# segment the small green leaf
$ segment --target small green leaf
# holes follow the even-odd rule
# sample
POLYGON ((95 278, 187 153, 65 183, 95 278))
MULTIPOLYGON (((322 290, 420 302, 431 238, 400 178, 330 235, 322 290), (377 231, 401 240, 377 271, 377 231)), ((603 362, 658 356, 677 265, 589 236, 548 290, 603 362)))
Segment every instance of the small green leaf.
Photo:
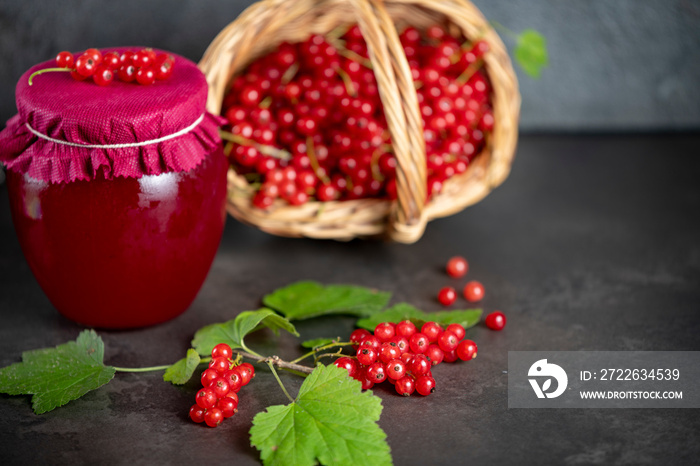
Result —
POLYGON ((261 459, 265 465, 284 465, 305 466, 319 463, 327 465, 390 465, 392 461, 385 434, 377 423, 382 410, 381 400, 370 391, 362 392, 360 383, 348 376, 346 370, 330 365, 317 367, 303 383, 295 402, 285 406, 281 405, 272 406, 255 416, 250 432, 251 445, 261 451, 261 459))
POLYGON ((187 352, 186 357, 178 361, 169 367, 165 372, 163 376, 163 381, 168 381, 176 385, 181 385, 189 381, 201 360, 199 355, 196 350, 190 348, 187 352))
POLYGON ((314 348, 324 346, 331 343, 335 341, 334 339, 328 338, 319 338, 315 339, 307 340, 303 342, 302 342, 301 346, 305 348, 314 348))
POLYGON ((548 65, 548 56, 546 38, 534 29, 525 29, 517 38, 517 43, 514 50, 515 58, 526 73, 534 78, 539 78, 541 73, 542 69, 548 65))
POLYGON ((82 396, 88 392, 107 383, 114 377, 115 368, 103 365, 104 349, 103 341, 94 330, 83 330, 76 340, 62 344, 54 348, 47 348, 24 352, 22 356, 22 362, 0 369, 0 392, 13 395, 31 394, 34 413, 41 414, 50 411, 82 396))
POLYGON ((381 310, 389 301, 391 294, 363 287, 347 285, 324 285, 313 281, 301 281, 277 290, 263 298, 263 303, 267 306, 280 312, 290 320, 297 320, 331 314, 347 314, 359 316, 368 316, 381 310))
POLYGON ((357 321, 357 326, 371 330, 374 330, 379 323, 386 322, 398 322, 408 319, 419 325, 429 321, 434 321, 444 326, 454 323, 459 323, 466 328, 470 328, 478 323, 482 313, 482 309, 468 310, 440 311, 440 312, 427 313, 407 303, 398 303, 390 308, 366 318, 357 321))
POLYGON ((276 332, 281 329, 298 336, 296 329, 288 320, 269 309, 264 308, 256 311, 245 311, 241 313, 234 319, 224 323, 212 324, 199 329, 192 340, 192 346, 200 355, 209 356, 213 348, 220 343, 226 343, 233 348, 244 348, 243 340, 247 334, 265 327, 269 328, 276 332))

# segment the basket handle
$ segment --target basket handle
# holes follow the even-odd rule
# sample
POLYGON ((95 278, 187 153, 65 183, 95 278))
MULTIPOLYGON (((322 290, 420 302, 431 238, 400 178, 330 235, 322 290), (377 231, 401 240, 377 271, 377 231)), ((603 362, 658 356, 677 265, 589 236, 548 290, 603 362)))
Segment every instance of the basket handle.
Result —
POLYGON ((413 82, 410 68, 393 21, 385 9, 383 0, 349 0, 355 10, 359 27, 365 39, 392 140, 392 144, 397 161, 396 183, 397 189, 397 202, 393 203, 389 218, 390 226, 388 233, 393 240, 405 243, 415 242, 423 234, 427 221, 424 211, 427 194, 427 176, 425 144, 423 136, 423 129, 415 87, 413 82))

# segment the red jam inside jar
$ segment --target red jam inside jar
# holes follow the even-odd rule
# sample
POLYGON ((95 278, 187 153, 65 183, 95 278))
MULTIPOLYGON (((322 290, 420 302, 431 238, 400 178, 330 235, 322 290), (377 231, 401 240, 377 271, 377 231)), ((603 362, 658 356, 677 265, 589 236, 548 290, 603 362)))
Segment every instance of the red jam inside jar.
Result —
POLYGON ((204 282, 219 244, 225 223, 226 175, 228 166, 218 134, 219 119, 206 112, 207 82, 194 63, 176 55, 172 77, 149 86, 118 82, 106 87, 74 80, 66 73, 47 73, 36 77, 30 88, 26 81, 29 73, 54 65, 48 61, 25 72, 17 87, 18 115, 9 121, 6 129, 0 134, 0 158, 7 166, 7 183, 13 221, 25 258, 44 292, 55 307, 68 318, 82 324, 102 328, 131 328, 156 324, 176 317, 189 307, 204 282))

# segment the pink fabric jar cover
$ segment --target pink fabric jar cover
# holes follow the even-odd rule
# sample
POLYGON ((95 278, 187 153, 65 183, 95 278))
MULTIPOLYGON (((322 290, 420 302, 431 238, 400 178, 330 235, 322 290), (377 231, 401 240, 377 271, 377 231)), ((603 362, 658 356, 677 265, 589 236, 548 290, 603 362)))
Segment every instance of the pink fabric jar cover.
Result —
MULTIPOLYGON (((90 80, 77 81, 67 72, 51 72, 35 76, 31 87, 28 80, 30 75, 40 69, 55 67, 55 61, 51 60, 32 67, 20 79, 16 88, 17 115, 10 119, 0 135, 0 159, 9 169, 42 181, 57 183, 94 179, 100 171, 107 180, 116 177, 133 177, 191 170, 221 143, 218 128, 224 120, 205 111, 208 88, 205 77, 194 63, 181 56, 171 54, 175 60, 174 70, 169 78, 147 86, 115 80, 103 88, 90 80)), ((102 50, 137 51, 141 46, 102 50)))

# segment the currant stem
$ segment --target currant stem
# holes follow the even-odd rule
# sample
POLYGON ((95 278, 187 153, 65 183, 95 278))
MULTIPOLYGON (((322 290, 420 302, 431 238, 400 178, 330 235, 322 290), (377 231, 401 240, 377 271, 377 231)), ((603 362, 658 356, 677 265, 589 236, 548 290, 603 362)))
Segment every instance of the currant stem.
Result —
POLYGON ((116 371, 121 372, 133 372, 131 373, 145 372, 165 370, 171 366, 169 365, 165 365, 161 366, 157 366, 138 368, 132 368, 116 367, 112 366, 116 371))
POLYGON ((273 362, 268 360, 267 363, 270 369, 282 390, 287 397, 290 401, 290 402, 294 403, 295 401, 289 394, 278 375, 275 369, 273 362))
POLYGON ((28 83, 30 86, 33 85, 33 78, 38 75, 48 72, 68 72, 73 71, 69 68, 44 68, 46 69, 39 70, 31 74, 29 78, 28 79, 28 83))
POLYGON ((353 345, 351 342, 333 342, 322 346, 318 347, 296 359, 290 362, 291 364, 295 364, 311 356, 313 356, 319 352, 328 349, 336 347, 353 345))

